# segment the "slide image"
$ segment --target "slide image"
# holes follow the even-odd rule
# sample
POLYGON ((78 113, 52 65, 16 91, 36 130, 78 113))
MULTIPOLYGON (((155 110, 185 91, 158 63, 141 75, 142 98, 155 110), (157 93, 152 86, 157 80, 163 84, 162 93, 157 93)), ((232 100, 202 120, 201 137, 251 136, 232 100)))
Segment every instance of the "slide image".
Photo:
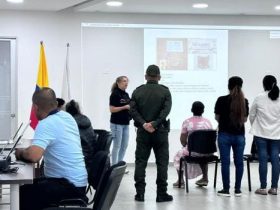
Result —
POLYGON ((188 64, 188 54, 187 50, 188 48, 188 39, 184 38, 157 38, 157 65, 163 70, 187 70, 188 64))
POLYGON ((188 48, 189 54, 189 59, 192 59, 193 67, 190 69, 195 70, 215 70, 217 65, 216 56, 217 58, 217 49, 216 42, 218 42, 214 39, 189 39, 189 50, 188 48))

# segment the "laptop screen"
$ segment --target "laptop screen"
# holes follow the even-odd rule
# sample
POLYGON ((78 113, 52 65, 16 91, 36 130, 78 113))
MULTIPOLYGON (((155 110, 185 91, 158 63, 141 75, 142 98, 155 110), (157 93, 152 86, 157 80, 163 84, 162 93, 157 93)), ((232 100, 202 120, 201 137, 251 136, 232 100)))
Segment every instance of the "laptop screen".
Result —
POLYGON ((17 136, 17 135, 21 128, 23 124, 22 122, 19 127, 13 137, 7 141, 7 142, 3 147, 0 153, 0 155, 1 155, 8 145, 12 142, 13 144, 14 142, 14 141, 17 136), (11 142, 10 141, 11 139, 11 142))
POLYGON ((8 158, 15 149, 18 143, 22 137, 29 125, 29 122, 25 127, 20 136, 18 137, 13 146, 10 150, 7 156, 6 157, 7 160, 8 158))

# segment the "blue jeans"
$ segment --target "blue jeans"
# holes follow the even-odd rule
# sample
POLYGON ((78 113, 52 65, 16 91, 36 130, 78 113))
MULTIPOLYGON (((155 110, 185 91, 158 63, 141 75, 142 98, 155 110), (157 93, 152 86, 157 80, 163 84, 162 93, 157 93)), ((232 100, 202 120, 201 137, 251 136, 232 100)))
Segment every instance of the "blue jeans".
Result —
POLYGON ((279 173, 280 169, 279 160, 279 153, 280 141, 278 140, 267 139, 265 138, 254 136, 254 139, 256 142, 258 154, 259 164, 259 176, 261 184, 261 188, 266 188, 267 186, 267 166, 268 158, 270 157, 272 168, 271 184, 271 188, 276 188, 278 187, 279 173))
POLYGON ((221 164, 221 169, 223 185, 223 189, 228 190, 229 190, 230 186, 230 151, 232 146, 233 151, 233 155, 236 172, 235 170, 235 189, 240 190, 241 186, 241 182, 243 174, 243 165, 244 167, 243 161, 243 157, 245 145, 245 139, 244 135, 235 135, 223 132, 218 133, 218 144, 220 152, 221 164))
POLYGON ((111 123, 110 125, 113 139, 112 159, 112 164, 115 164, 123 160, 128 144, 129 136, 129 125, 123 125, 111 123))

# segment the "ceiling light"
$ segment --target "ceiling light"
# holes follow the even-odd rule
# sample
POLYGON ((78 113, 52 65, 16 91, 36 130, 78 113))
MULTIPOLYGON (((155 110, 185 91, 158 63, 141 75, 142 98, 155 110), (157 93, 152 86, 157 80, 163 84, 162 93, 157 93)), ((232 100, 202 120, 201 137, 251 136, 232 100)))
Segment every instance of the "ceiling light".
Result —
POLYGON ((208 4, 204 3, 196 3, 191 6, 194 8, 199 9, 203 9, 208 7, 208 4))
POLYGON ((23 0, 6 0, 7 2, 12 3, 23 3, 25 1, 23 0))
POLYGON ((123 3, 119 1, 108 1, 106 4, 107 6, 118 7, 123 5, 123 3))
POLYGON ((277 10, 280 10, 280 5, 278 5, 274 7, 276 11, 277 10))

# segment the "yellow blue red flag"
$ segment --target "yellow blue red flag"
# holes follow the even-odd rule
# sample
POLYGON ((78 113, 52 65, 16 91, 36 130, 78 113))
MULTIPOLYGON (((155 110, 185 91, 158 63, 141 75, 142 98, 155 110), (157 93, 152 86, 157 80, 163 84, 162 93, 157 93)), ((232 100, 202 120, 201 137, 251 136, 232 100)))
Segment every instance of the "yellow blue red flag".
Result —
MULTIPOLYGON (((45 87, 49 87, 48 74, 46 61, 44 48, 43 43, 42 41, 40 44, 40 57, 38 70, 37 81, 35 91, 37 91, 42 88, 45 87)), ((33 106, 32 107, 30 117, 30 126, 34 129, 35 129, 38 123, 38 120, 35 114, 33 106)))

